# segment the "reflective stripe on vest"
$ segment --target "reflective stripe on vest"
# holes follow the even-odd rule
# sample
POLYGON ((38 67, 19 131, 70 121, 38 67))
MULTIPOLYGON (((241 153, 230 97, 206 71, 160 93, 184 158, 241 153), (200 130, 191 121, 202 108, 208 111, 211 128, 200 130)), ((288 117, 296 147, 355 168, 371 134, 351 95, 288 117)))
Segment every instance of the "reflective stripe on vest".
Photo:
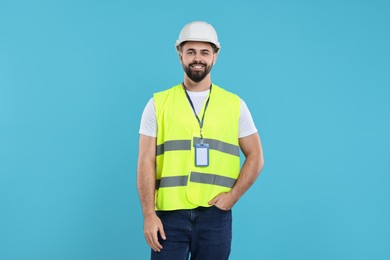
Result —
POLYGON ((167 141, 162 144, 156 146, 156 154, 157 156, 162 154, 166 151, 185 150, 191 150, 191 140, 170 140, 172 141, 167 141))
POLYGON ((211 184, 225 187, 232 188, 236 181, 236 179, 228 177, 216 175, 214 174, 208 174, 197 172, 191 172, 190 179, 191 182, 194 182, 206 184, 211 184))
MULTIPOLYGON (((214 174, 209 174, 197 172, 191 172, 190 177, 190 181, 193 182, 201 183, 206 184, 211 184, 225 187, 232 188, 235 183, 236 179, 223 176, 221 176, 214 174)), ((187 186, 188 176, 175 176, 173 177, 166 177, 156 181, 156 187, 157 189, 162 188, 182 186, 187 186)))
MULTIPOLYGON (((209 148, 215 150, 225 153, 227 153, 235 156, 239 156, 239 146, 231 144, 221 141, 213 139, 204 138, 204 142, 208 144, 209 144, 209 148)), ((200 138, 195 137, 194 139, 194 143, 198 143, 200 142, 200 138)))
POLYGON ((162 188, 172 187, 183 186, 187 186, 188 176, 174 176, 172 177, 165 177, 159 180, 156 180, 156 187, 157 189, 162 188))
MULTIPOLYGON (((165 142, 161 144, 156 147, 156 155, 162 155, 166 151, 189 150, 191 150, 191 140, 171 140, 165 142)), ((239 147, 228 143, 213 139, 203 138, 204 142, 208 144, 210 149, 216 150, 221 152, 230 154, 235 156, 239 156, 239 147)), ((200 138, 196 137, 194 137, 193 141, 195 142, 193 143, 198 143, 200 142, 200 138)))

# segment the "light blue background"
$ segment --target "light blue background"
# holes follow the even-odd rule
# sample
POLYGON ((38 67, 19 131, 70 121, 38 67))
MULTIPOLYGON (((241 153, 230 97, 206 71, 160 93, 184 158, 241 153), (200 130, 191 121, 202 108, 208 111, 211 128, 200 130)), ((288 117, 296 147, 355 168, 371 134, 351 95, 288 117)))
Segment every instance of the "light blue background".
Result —
POLYGON ((182 81, 183 73, 174 48, 174 43, 182 26, 191 20, 205 20, 213 24, 219 33, 222 49, 219 59, 212 73, 214 82, 241 96, 250 108, 262 139, 266 164, 261 176, 234 208, 234 235, 231 259, 297 259, 301 260, 326 259, 390 259, 390 50, 390 1, 168 1, 14 1, 0 0, 0 259, 78 260, 149 259, 149 250, 143 236, 143 221, 135 183, 139 122, 144 106, 153 92, 165 89, 182 81))

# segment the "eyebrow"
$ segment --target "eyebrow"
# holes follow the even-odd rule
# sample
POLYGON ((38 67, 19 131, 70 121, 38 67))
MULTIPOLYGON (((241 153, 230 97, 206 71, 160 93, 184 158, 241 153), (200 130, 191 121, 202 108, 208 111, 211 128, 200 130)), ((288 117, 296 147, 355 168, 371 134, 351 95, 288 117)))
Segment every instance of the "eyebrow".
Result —
MULTIPOLYGON (((198 51, 205 52, 210 52, 210 50, 206 49, 201 49, 198 51)), ((190 48, 185 51, 192 51, 196 52, 196 49, 192 48, 190 48)))

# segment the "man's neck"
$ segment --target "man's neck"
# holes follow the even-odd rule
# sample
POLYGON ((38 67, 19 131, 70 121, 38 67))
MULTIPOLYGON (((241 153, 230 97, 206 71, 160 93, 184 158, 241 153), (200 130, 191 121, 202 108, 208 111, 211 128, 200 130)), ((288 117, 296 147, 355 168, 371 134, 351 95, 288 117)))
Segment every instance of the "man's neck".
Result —
POLYGON ((186 90, 193 92, 200 92, 204 91, 209 90, 211 85, 211 81, 210 77, 206 77, 206 78, 199 82, 195 82, 190 79, 187 77, 185 77, 184 80, 184 84, 186 88, 186 90))

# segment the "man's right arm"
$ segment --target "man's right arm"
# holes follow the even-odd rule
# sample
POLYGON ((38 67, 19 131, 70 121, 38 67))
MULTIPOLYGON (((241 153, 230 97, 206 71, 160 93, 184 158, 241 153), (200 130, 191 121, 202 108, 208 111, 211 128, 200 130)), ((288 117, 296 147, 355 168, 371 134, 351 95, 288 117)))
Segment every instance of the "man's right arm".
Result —
POLYGON ((165 241, 165 235, 162 223, 156 214, 155 209, 156 168, 156 138, 140 134, 139 153, 137 175, 137 183, 138 191, 142 207, 142 210, 144 218, 144 234, 147 242, 154 251, 161 251, 162 247, 158 240, 158 232, 165 241))

